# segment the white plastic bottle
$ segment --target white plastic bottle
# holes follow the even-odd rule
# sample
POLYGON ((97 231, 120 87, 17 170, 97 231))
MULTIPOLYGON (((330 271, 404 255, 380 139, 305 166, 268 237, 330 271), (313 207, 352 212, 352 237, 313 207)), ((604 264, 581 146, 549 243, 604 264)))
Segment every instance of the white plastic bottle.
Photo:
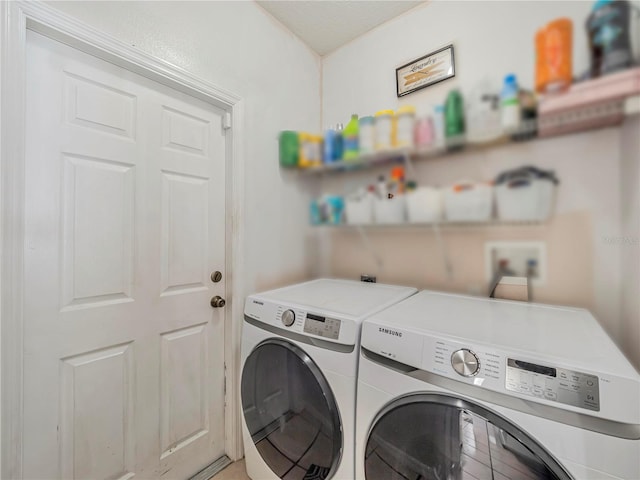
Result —
POLYGON ((520 125, 520 107, 518 97, 518 86, 516 76, 512 74, 505 76, 503 87, 501 94, 501 121, 503 130, 508 133, 516 133, 520 125))

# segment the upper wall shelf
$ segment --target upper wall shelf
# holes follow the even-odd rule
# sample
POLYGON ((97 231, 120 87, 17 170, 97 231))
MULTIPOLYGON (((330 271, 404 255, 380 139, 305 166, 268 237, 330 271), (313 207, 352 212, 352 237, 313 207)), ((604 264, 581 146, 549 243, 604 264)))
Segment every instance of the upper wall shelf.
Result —
POLYGON ((538 105, 538 119, 524 124, 518 132, 510 137, 506 136, 484 143, 476 143, 466 142, 464 137, 447 139, 447 144, 439 147, 421 148, 406 148, 382 151, 363 155, 347 161, 340 161, 309 168, 299 169, 300 173, 313 175, 358 170, 410 159, 440 158, 453 153, 481 151, 494 148, 503 145, 521 143, 542 138, 579 132, 622 124, 626 116, 640 113, 640 67, 573 85, 567 92, 543 98, 538 105))

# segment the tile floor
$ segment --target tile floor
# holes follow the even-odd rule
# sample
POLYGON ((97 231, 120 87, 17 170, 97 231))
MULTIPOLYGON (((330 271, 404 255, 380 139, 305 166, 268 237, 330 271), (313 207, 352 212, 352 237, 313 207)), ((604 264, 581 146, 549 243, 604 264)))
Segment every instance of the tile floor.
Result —
POLYGON ((246 473, 245 467, 245 463, 244 459, 233 463, 220 472, 209 480, 250 480, 246 473))

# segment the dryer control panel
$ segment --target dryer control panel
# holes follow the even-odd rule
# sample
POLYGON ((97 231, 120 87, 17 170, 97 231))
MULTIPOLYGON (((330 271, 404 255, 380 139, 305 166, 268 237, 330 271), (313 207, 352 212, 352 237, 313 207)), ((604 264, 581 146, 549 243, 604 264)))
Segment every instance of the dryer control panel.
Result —
POLYGON ((506 389, 523 394, 595 411, 600 411, 599 380, 597 376, 565 369, 531 363, 513 358, 506 358, 506 389))
POLYGON ((345 345, 356 345, 359 335, 357 324, 353 321, 342 319, 321 310, 310 312, 306 309, 293 304, 282 304, 254 298, 250 296, 245 303, 245 316, 264 324, 292 334, 299 334, 309 337, 315 337, 324 340, 345 345))

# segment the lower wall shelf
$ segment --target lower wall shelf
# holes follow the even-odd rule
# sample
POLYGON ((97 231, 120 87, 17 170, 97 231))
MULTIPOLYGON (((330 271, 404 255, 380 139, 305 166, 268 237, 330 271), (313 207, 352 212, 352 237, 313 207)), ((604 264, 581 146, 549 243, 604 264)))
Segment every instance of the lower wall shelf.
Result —
POLYGON ((491 220, 489 221, 457 222, 446 221, 429 223, 413 223, 405 222, 401 223, 379 224, 329 224, 313 225, 313 227, 335 230, 382 230, 419 229, 446 230, 450 229, 461 230, 473 228, 519 227, 545 226, 551 220, 539 221, 511 221, 491 220))

